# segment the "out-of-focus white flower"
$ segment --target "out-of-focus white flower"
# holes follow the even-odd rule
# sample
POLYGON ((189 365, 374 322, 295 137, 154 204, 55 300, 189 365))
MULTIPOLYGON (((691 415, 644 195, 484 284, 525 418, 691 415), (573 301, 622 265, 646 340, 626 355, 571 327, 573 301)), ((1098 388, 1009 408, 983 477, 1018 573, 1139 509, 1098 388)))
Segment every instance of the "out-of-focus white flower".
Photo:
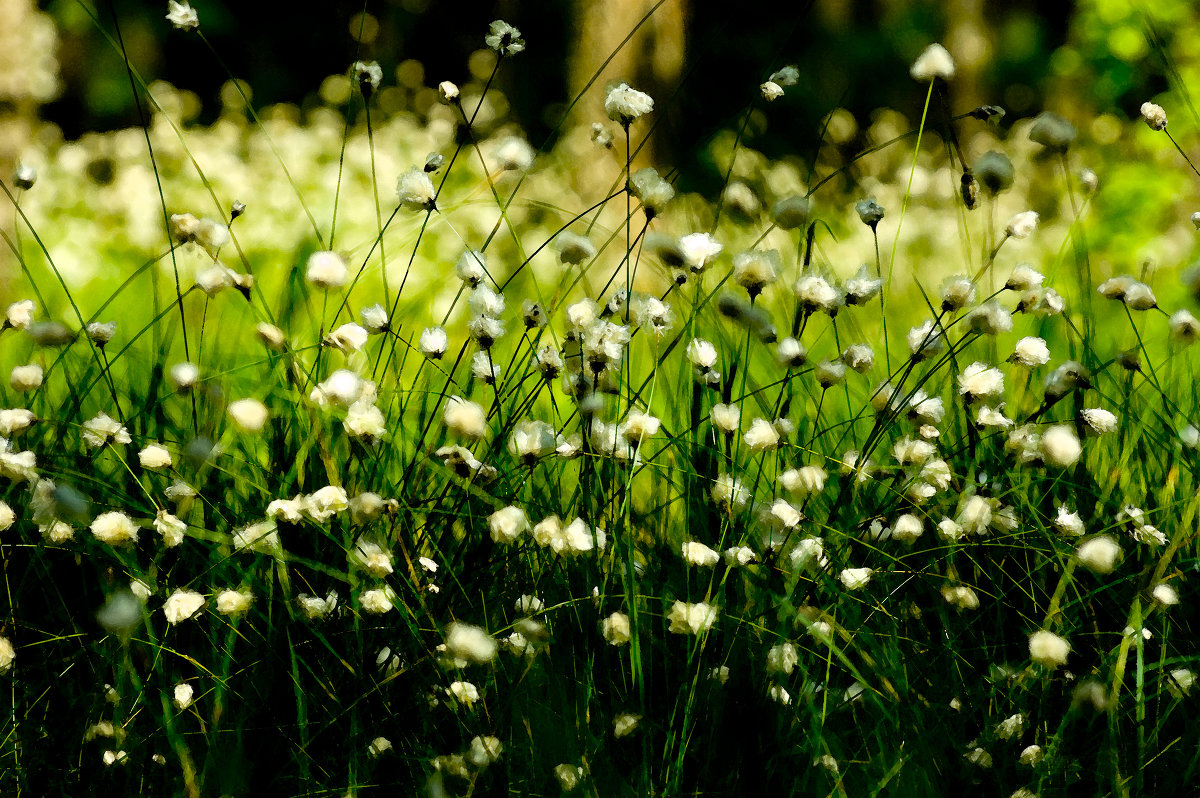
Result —
POLYGON ((10 640, 4 637, 0 637, 0 673, 4 673, 12 669, 15 658, 15 649, 10 640))
POLYGON ((460 622, 453 622, 447 627, 446 638, 447 651, 454 657, 478 664, 482 664, 490 661, 495 658, 498 649, 498 645, 492 636, 480 627, 460 622))
POLYGON ((234 423, 242 432, 253 433, 261 431, 269 419, 269 412, 267 408, 261 401, 251 398, 243 398, 229 404, 227 411, 234 423))
POLYGON ((614 738, 620 738, 625 737, 637 729, 642 716, 631 713, 620 713, 614 719, 614 738))
POLYGON ((480 405, 457 396, 451 396, 447 401, 443 415, 444 422, 450 431, 468 438, 481 438, 487 431, 487 420, 485 412, 480 405))
POLYGON ((1066 468, 1075 464, 1079 459, 1082 453, 1082 446, 1073 428, 1064 424, 1050 426, 1041 436, 1040 448, 1043 461, 1048 465, 1059 468, 1066 468))
POLYGON ((349 278, 349 269, 344 259, 338 253, 331 251, 318 251, 312 253, 307 260, 305 276, 306 280, 315 287, 325 290, 339 288, 345 285, 349 278))
POLYGON ((1113 537, 1105 535, 1098 535, 1082 543, 1076 550, 1076 557, 1082 565, 1097 574, 1107 574, 1113 571, 1122 555, 1121 547, 1113 537))
POLYGON ((1056 668, 1066 663, 1071 647, 1067 640, 1047 630, 1039 630, 1030 636, 1028 645, 1031 659, 1035 663, 1052 668, 1056 668))
POLYGON ((1152 589, 1151 594, 1155 602, 1165 607, 1174 606, 1180 603, 1180 599, 1179 594, 1175 588, 1169 584, 1165 583, 1159 583, 1152 589))
POLYGON ((35 390, 42 385, 44 376, 42 366, 35 364, 14 367, 10 374, 10 384, 14 391, 23 393, 35 390))
POLYGON ((956 65, 953 58, 943 45, 939 43, 932 43, 925 48, 912 64, 910 68, 910 76, 915 80, 923 82, 938 78, 947 81, 952 80, 956 74, 956 65))

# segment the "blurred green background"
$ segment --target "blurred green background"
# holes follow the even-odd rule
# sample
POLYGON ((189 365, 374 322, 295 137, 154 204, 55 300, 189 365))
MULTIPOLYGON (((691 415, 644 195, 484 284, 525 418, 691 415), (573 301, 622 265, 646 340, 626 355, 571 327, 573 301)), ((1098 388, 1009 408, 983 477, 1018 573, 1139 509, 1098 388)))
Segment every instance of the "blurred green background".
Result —
POLYGON ((605 76, 641 85, 667 107, 655 145, 685 156, 747 105, 756 83, 784 64, 797 64, 803 79, 774 110, 764 150, 812 146, 821 119, 833 108, 843 107, 860 119, 880 107, 896 108, 911 118, 918 114, 925 94, 897 64, 907 64, 929 41, 942 40, 959 60, 960 75, 951 88, 955 110, 988 102, 1006 107, 1011 119, 1033 115, 1046 107, 1133 116, 1141 102, 1174 84, 1189 85, 1195 77, 1200 28, 1193 2, 1165 0, 1143 5, 1116 0, 1064 3, 901 0, 817 0, 788 7, 756 0, 729 5, 682 0, 435 2, 431 0, 375 0, 365 3, 327 2, 298 8, 267 4, 196 0, 202 30, 212 50, 196 36, 173 30, 164 20, 166 3, 105 2, 95 7, 78 0, 54 0, 43 8, 58 25, 60 92, 42 111, 71 139, 84 132, 138 124, 139 118, 120 53, 109 40, 119 33, 135 67, 147 78, 160 78, 196 92, 204 104, 201 122, 220 112, 219 91, 227 76, 213 52, 253 88, 255 105, 311 102, 323 79, 360 58, 380 61, 387 83, 465 79, 463 54, 479 48, 490 20, 502 17, 522 29, 530 46, 504 73, 502 88, 535 145, 548 141, 564 106, 580 89, 584 79, 644 14, 652 15, 605 76))

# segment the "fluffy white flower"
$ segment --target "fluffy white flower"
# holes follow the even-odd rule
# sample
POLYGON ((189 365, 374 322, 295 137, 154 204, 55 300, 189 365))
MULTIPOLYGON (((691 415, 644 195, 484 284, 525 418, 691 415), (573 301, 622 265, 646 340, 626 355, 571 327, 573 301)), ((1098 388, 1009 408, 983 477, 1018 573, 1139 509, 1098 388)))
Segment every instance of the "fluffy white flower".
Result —
POLYGON ((251 398, 243 398, 229 404, 227 411, 234 424, 243 432, 252 433, 261 431, 269 419, 269 412, 267 408, 261 401, 251 398))
POLYGON ((184 682, 176 685, 173 690, 173 705, 180 710, 184 710, 193 703, 194 689, 190 684, 184 682))
POLYGON ((610 119, 623 125, 627 126, 634 120, 652 111, 654 106, 654 100, 648 95, 632 88, 626 83, 622 82, 608 91, 605 100, 605 111, 610 119))
POLYGON ((394 572, 391 553, 375 542, 360 539, 351 553, 351 562, 372 576, 378 578, 384 578, 394 572))
POLYGON ((437 360, 443 356, 448 346, 448 335, 442 327, 431 327, 423 330, 420 336, 418 346, 419 351, 429 359, 437 360))
POLYGON ((631 622, 629 616, 620 612, 615 612, 602 620, 601 631, 604 638, 611 646, 622 646, 628 644, 631 639, 631 622))
POLYGON ((160 445, 152 444, 146 447, 139 452, 139 463, 143 468, 152 469, 156 469, 169 468, 172 464, 172 459, 169 451, 160 445))
POLYGON ((769 512, 770 518, 786 529, 791 529, 795 527, 803 520, 803 516, 795 506, 783 499, 776 499, 770 507, 769 512))
POLYGON ((183 391, 190 390, 196 382, 199 376, 199 368, 194 364, 185 361, 172 365, 168 372, 168 376, 170 381, 174 386, 176 390, 183 391))
POLYGON ((719 609, 704 602, 694 603, 687 603, 680 601, 675 601, 668 615, 669 624, 669 631, 673 633, 698 635, 709 630, 717 620, 719 609))
POLYGON ((1064 424, 1050 426, 1041 436, 1040 443, 1040 449, 1043 461, 1048 465, 1059 468, 1066 468, 1077 463, 1082 453, 1082 446, 1073 428, 1064 424))
POLYGON ((811 571, 822 570, 828 566, 829 561, 824 549, 822 538, 806 538, 799 541, 796 546, 788 555, 793 569, 811 571))
POLYGON ((118 444, 130 444, 132 439, 126 428, 102 411, 93 418, 83 423, 83 439, 91 448, 99 448, 109 443, 118 444))
POLYGON ((960 394, 970 400, 994 396, 1003 392, 1003 375, 998 369, 988 367, 985 363, 975 362, 965 368, 958 378, 960 394))
POLYGON ((625 737, 637 729, 642 716, 631 713, 620 713, 614 719, 614 738, 620 738, 625 737))
POLYGON ((530 527, 526 514, 521 508, 514 506, 509 506, 492 513, 488 518, 488 522, 491 536, 493 541, 504 544, 510 544, 518 540, 530 527))
POLYGON ((485 412, 480 405, 457 396, 450 396, 444 409, 443 418, 444 422, 450 431, 468 438, 480 438, 487 432, 487 420, 485 412))
POLYGON ((4 326, 15 329, 26 330, 32 326, 36 307, 33 301, 27 299, 12 303, 7 307, 5 315, 4 326))
POLYGON ((435 209, 435 203, 436 191, 430 177, 420 167, 413 167, 398 179, 397 191, 400 203, 406 209, 414 211, 431 211, 435 209))
POLYGON ((176 590, 166 600, 163 607, 163 613, 169 624, 174 625, 195 615, 204 605, 205 601, 204 596, 197 592, 186 590, 176 590))
POLYGON ((159 510, 154 521, 155 530, 164 538, 164 545, 168 548, 172 548, 181 544, 186 534, 187 526, 185 522, 164 510, 159 510))
POLYGON ((1009 357, 1009 361, 1027 367, 1034 367, 1043 365, 1050 360, 1050 354, 1046 342, 1038 337, 1026 337, 1019 340, 1015 346, 1013 354, 1009 357))
POLYGON ((363 592, 360 597, 360 605, 364 612, 375 615, 382 615, 394 609, 396 596, 393 590, 387 586, 383 588, 371 589, 363 592))
POLYGON ((719 403, 714 405, 710 412, 710 419, 714 427, 719 430, 726 433, 731 433, 735 431, 739 428, 740 420, 740 410, 735 404, 723 404, 719 403))
POLYGON ((720 474, 713 484, 711 490, 711 496, 716 504, 730 512, 735 512, 744 509, 750 498, 750 493, 739 480, 728 474, 720 474))
POLYGON ((738 547, 734 546, 725 550, 724 557, 726 564, 730 567, 746 566, 755 560, 757 556, 753 549, 745 546, 738 547))
POLYGON ((1018 239, 1027 239, 1037 228, 1039 216, 1035 211, 1024 211, 1013 216, 1009 221, 1006 227, 1006 234, 1011 237, 1018 239))
POLYGON ((1057 513, 1053 523, 1057 530, 1062 534, 1073 537, 1077 537, 1083 535, 1085 531, 1084 523, 1078 513, 1072 511, 1064 505, 1058 505, 1057 509, 1057 513))
POLYGON ((1051 632, 1044 630, 1039 630, 1030 636, 1028 646, 1032 662, 1052 668, 1056 668, 1066 663, 1071 647, 1067 640, 1051 632))
POLYGON ((138 537, 138 527, 129 516, 122 512, 113 511, 104 513, 95 518, 90 527, 93 535, 100 541, 114 545, 136 542, 138 537))
POLYGON ((349 280, 349 269, 344 259, 338 253, 330 251, 318 251, 311 254, 307 260, 305 275, 306 280, 315 287, 325 290, 343 287, 349 280))
POLYGON ((5 673, 11 669, 15 660, 15 649, 10 640, 4 637, 0 637, 0 673, 5 673))
POLYGON ((779 444, 780 436, 774 425, 762 418, 757 418, 752 421, 750 429, 743 435, 743 439, 750 451, 764 451, 776 448, 779 444))
POLYGON ((184 30, 193 30, 199 27, 198 13, 186 0, 180 2, 176 0, 168 0, 168 13, 165 18, 177 29, 184 30))
POLYGON ((1122 549, 1116 540, 1110 536, 1104 535, 1099 535, 1089 539, 1081 544, 1076 551, 1076 557, 1082 565, 1097 574, 1107 574, 1113 571, 1122 555, 1122 549))
POLYGON ((23 408, 12 408, 10 409, 0 409, 0 436, 9 436, 18 431, 28 428, 36 418, 32 412, 23 408))
POLYGON ((720 554, 711 548, 697 541, 689 541, 682 544, 681 551, 683 559, 690 565, 701 567, 714 567, 720 560, 720 554))
POLYGON ((351 322, 340 326, 325 337, 323 343, 342 352, 349 353, 360 351, 367 342, 370 335, 367 330, 356 323, 351 322))
POLYGON ((498 649, 498 645, 492 636, 480 627, 460 622, 453 622, 447 627, 446 638, 447 649, 452 656, 478 664, 482 664, 490 661, 495 658, 498 649))
POLYGON ((1118 421, 1117 417, 1111 412, 1107 410, 1099 408, 1092 408, 1081 411, 1081 415, 1088 428, 1097 435, 1107 433, 1116 429, 1118 421))
POLYGON ((925 48, 912 64, 910 68, 910 76, 915 80, 923 82, 938 78, 947 81, 952 80, 956 73, 956 65, 953 58, 943 45, 939 43, 932 43, 925 48))
POLYGON ((681 237, 678 242, 679 249, 685 263, 690 270, 695 273, 700 273, 723 251, 723 245, 719 243, 708 233, 692 233, 681 237))
POLYGON ((779 476, 779 481, 782 487, 789 492, 801 497, 805 497, 822 492, 828 477, 827 472, 819 466, 805 466, 798 469, 789 469, 779 476))
POLYGON ((771 647, 768 652, 766 662, 766 670, 770 673, 776 673, 786 675, 791 675, 799 660, 797 647, 792 642, 785 642, 771 647))
POLYGON ((229 616, 243 613, 247 611, 253 602, 253 595, 248 591, 240 591, 231 589, 221 590, 217 597, 216 609, 218 613, 229 616))
POLYGON ((839 574, 839 579, 848 590, 859 590, 866 586, 870 581, 874 573, 873 569, 866 567, 852 568, 843 569, 839 574))
POLYGON ((304 501, 304 512, 318 523, 323 523, 334 515, 346 511, 349 507, 348 495, 343 487, 330 485, 321 488, 306 497, 304 501))
POLYGON ((1174 606, 1180 603, 1180 599, 1179 594, 1175 588, 1169 584, 1165 583, 1159 583, 1152 589, 1151 594, 1155 602, 1165 607, 1174 606))
POLYGON ((1162 106, 1156 104, 1151 102, 1144 102, 1140 108, 1140 115, 1143 120, 1151 130, 1158 131, 1162 131, 1166 129, 1168 122, 1166 113, 1162 106))

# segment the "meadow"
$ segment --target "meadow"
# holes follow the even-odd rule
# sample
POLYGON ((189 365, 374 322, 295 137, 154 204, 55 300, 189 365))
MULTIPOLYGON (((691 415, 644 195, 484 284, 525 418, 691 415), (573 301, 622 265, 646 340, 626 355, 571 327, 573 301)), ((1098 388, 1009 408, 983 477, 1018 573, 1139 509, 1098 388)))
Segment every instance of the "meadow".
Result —
MULTIPOLYGON (((801 78, 794 66, 744 78, 745 110, 709 138, 703 156, 724 175, 712 196, 677 189, 681 175, 649 146, 665 102, 625 83, 594 82, 565 110, 552 147, 537 147, 516 124, 496 77, 536 42, 501 20, 480 31, 457 84, 411 66, 392 74, 361 60, 322 83, 316 105, 257 107, 250 86, 229 78, 216 121, 202 123, 196 94, 128 72, 148 119, 144 127, 39 142, 1 187, 7 196, 0 393, 0 789, 7 795, 957 795, 968 789, 1006 796, 1185 794, 1199 767, 1190 574, 1196 571, 1200 408, 1196 388, 1199 208, 1187 207, 1199 123, 1182 82, 1122 118, 1068 119, 1051 109, 1014 121, 1001 106, 951 107, 954 54, 932 43, 903 68, 925 93, 921 115, 828 113, 816 158, 766 156, 755 143, 801 78)), ((166 20, 179 37, 203 37, 205 20, 173 0, 166 20)))

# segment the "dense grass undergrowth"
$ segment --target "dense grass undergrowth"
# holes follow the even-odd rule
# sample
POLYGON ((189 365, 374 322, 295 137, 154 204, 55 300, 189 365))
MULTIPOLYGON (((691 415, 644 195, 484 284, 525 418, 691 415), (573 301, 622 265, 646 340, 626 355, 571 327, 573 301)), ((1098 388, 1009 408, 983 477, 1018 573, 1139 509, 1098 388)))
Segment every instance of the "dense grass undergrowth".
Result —
MULTIPOLYGON (((3 571, 1 783, 5 794, 356 795, 681 795, 1184 794, 1197 777, 1191 575, 1196 567, 1198 420, 1195 380, 1199 273, 1185 269, 1195 231, 1168 202, 1145 199, 1158 264, 1130 266, 1125 208, 1139 195, 1137 163, 1185 186, 1188 141, 1168 138, 1165 111, 1148 103, 1120 151, 1090 145, 1054 113, 999 126, 1000 108, 950 109, 953 59, 935 45, 911 66, 930 98, 918 122, 883 111, 865 128, 835 112, 824 134, 842 137, 810 163, 756 153, 752 141, 797 77, 793 68, 747 79, 748 107, 710 142, 727 182, 720 196, 675 195, 676 174, 647 155, 658 104, 627 85, 591 86, 576 101, 587 121, 539 152, 511 124, 493 78, 525 47, 518 30, 495 22, 465 84, 387 86, 376 66, 360 62, 322 88, 325 107, 253 111, 246 87, 230 81, 215 125, 194 126, 195 97, 129 74, 152 119, 145 128, 44 145, 4 188, 14 208, 0 358, 10 378, 0 389, 0 565, 3 571)), ((184 6, 170 4, 179 35, 202 36, 184 6)))

